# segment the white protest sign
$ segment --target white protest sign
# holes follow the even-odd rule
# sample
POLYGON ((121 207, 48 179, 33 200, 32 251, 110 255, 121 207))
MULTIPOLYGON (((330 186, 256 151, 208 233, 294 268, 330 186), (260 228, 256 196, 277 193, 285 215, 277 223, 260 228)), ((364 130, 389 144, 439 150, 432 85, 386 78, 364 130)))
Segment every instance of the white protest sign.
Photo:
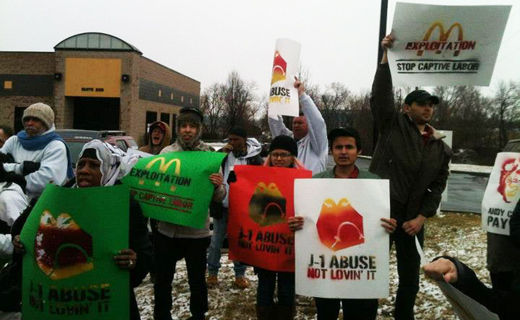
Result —
POLYGON ((392 49, 387 52, 394 85, 402 86, 469 85, 488 86, 490 82, 498 52, 511 7, 512 6, 447 6, 403 3, 397 2, 395 10, 392 31, 395 39, 392 49))
POLYGON ((294 86, 294 76, 298 74, 300 51, 300 44, 288 39, 278 39, 276 43, 272 71, 271 87, 269 96, 268 115, 273 118, 279 115, 299 116, 299 99, 297 90, 294 86))
POLYGON ((363 179, 295 179, 295 215, 304 216, 304 228, 295 233, 295 266, 296 294, 326 298, 380 298, 387 297, 389 293, 389 235, 381 225, 380 218, 390 217, 389 184, 388 180, 363 179))
POLYGON ((494 166, 489 178, 482 202, 482 211, 481 216, 483 229, 488 232, 497 234, 510 235, 510 219, 513 213, 515 206, 520 198, 520 153, 510 152, 503 152, 497 154, 494 166))

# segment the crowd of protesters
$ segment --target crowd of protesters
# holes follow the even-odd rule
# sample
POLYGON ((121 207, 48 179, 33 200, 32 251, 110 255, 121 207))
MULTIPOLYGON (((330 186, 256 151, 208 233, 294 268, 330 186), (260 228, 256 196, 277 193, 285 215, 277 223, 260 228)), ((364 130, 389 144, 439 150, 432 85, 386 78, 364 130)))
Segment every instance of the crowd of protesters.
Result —
MULTIPOLYGON (((293 83, 299 94, 300 116, 294 118, 291 132, 284 124, 282 117, 268 119, 273 139, 266 160, 260 158, 261 144, 249 136, 244 128, 236 127, 229 130, 228 143, 220 150, 227 153, 218 173, 207 176, 214 189, 204 228, 193 228, 162 221, 146 220, 137 201, 130 199, 128 248, 121 248, 114 256, 114 263, 125 272, 130 272, 130 288, 138 286, 149 271, 154 276, 154 320, 171 320, 172 299, 176 296, 172 289, 177 261, 185 259, 190 293, 190 319, 205 319, 208 309, 208 286, 217 286, 222 246, 227 230, 229 211, 229 184, 234 181, 234 166, 248 164, 311 170, 314 178, 371 179, 390 179, 390 218, 381 218, 381 225, 390 235, 390 245, 395 245, 399 279, 394 315, 395 319, 414 319, 414 305, 419 286, 420 255, 415 244, 416 236, 422 247, 426 219, 436 214, 448 176, 448 165, 452 153, 439 134, 429 123, 439 98, 423 90, 415 90, 406 96, 401 112, 395 108, 392 89, 392 80, 386 55, 394 40, 390 35, 381 40, 385 52, 377 70, 372 87, 371 108, 379 135, 369 172, 356 167, 356 160, 362 149, 362 138, 354 128, 333 128, 328 134, 324 119, 300 81, 293 83), (326 167, 329 151, 335 161, 332 170, 326 167), (210 231, 210 215, 213 219, 214 231, 210 231)), ((25 110, 22 119, 24 129, 14 136, 8 127, 0 127, 0 263, 9 262, 1 273, 8 273, 9 286, 0 288, 0 311, 19 317, 21 298, 21 264, 25 250, 19 235, 30 212, 46 185, 51 183, 72 188, 82 188, 116 185, 137 159, 104 142, 94 140, 84 145, 73 171, 67 144, 55 133, 54 112, 50 106, 37 102, 25 110)), ((424 267, 427 276, 449 282, 499 315, 501 319, 519 319, 520 313, 514 303, 520 299, 520 269, 492 271, 493 289, 485 287, 467 266, 453 257, 441 257, 424 267)), ((199 109, 185 107, 180 110, 176 126, 176 138, 171 145, 171 130, 166 123, 157 120, 148 127, 148 143, 139 150, 154 155, 171 152, 214 151, 211 146, 201 140, 204 116, 199 109)), ((295 312, 295 278, 293 272, 276 272, 253 266, 258 278, 256 309, 258 319, 293 319, 295 312)), ((345 319, 376 319, 378 299, 333 299, 315 298, 318 320, 337 319, 341 306, 345 319)), ((498 253, 505 247, 516 255, 520 250, 520 203, 511 218, 511 236, 494 236, 490 244, 498 253)), ((242 289, 250 285, 245 275, 246 265, 234 260, 235 286, 242 289)), ((293 233, 303 228, 303 219, 297 214, 286 222, 293 233)), ((140 319, 133 289, 129 291, 131 319, 140 319)))

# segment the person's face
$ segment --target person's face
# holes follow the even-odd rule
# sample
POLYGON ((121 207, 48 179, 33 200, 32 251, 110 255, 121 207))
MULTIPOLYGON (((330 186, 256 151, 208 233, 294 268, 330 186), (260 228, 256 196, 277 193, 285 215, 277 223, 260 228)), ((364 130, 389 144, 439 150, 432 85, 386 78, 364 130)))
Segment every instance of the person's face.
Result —
POLYGON ((88 158, 80 158, 77 164, 76 169, 76 179, 78 187, 93 187, 101 185, 101 180, 102 176, 100 168, 101 164, 100 160, 88 158))
POLYGON ((165 135, 163 131, 158 127, 156 127, 152 130, 151 135, 152 146, 162 145, 161 144, 165 135))
POLYGON ((404 107, 405 112, 416 124, 423 125, 431 121, 433 114, 433 105, 431 101, 424 102, 414 102, 410 105, 405 104, 404 107))
POLYGON ((294 160, 294 156, 289 152, 287 150, 281 149, 275 149, 270 152, 271 165, 274 167, 289 167, 293 164, 294 160))
POLYGON ((359 154, 362 151, 357 149, 356 142, 355 138, 351 137, 341 136, 334 139, 332 146, 332 155, 335 162, 337 166, 353 166, 355 163, 359 154))
POLYGON ((179 132, 179 134, 182 140, 186 142, 190 142, 191 141, 196 137, 198 128, 197 126, 193 124, 188 122, 184 122, 180 127, 179 132))
POLYGON ((0 129, 0 149, 3 146, 8 137, 7 136, 3 130, 4 129, 0 129))
POLYGON ((37 118, 33 117, 26 117, 23 122, 24 128, 27 134, 31 137, 36 136, 46 131, 47 129, 43 122, 37 118))
POLYGON ((298 140, 304 137, 308 132, 308 128, 306 118, 305 116, 298 116, 300 117, 295 117, 293 120, 293 125, 292 129, 293 133, 295 139, 298 140))
POLYGON ((231 134, 228 137, 228 143, 233 147, 233 151, 241 151, 245 149, 246 143, 246 139, 237 135, 231 134))

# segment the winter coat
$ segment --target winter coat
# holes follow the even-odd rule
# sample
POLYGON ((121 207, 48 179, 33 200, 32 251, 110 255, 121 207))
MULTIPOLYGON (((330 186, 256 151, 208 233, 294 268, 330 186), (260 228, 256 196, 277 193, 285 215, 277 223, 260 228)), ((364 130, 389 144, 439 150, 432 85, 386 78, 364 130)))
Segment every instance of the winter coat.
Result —
POLYGON ((142 146, 139 150, 147 153, 154 154, 159 154, 162 149, 163 149, 171 143, 171 130, 169 126, 169 125, 164 122, 160 121, 157 121, 150 124, 147 134, 148 141, 147 145, 142 146), (166 130, 162 141, 160 147, 156 148, 159 150, 155 153, 153 152, 151 135, 152 131, 153 128, 159 123, 163 124, 166 130))
MULTIPOLYGON (((40 166, 38 170, 25 176, 26 183, 26 192, 29 198, 38 197, 48 183, 53 183, 57 185, 63 185, 67 179, 68 162, 67 155, 67 150, 64 142, 58 140, 54 140, 47 144, 43 149, 31 151, 24 149, 17 136, 13 135, 8 139, 0 150, 1 153, 12 155, 16 163, 4 163, 5 170, 9 172, 14 172, 19 175, 23 174, 23 161, 39 162, 40 166)), ((46 134, 55 131, 54 126, 50 129, 42 134, 46 134)))
MULTIPOLYGON (((298 151, 298 158, 304 165, 306 169, 311 170, 314 175, 325 170, 328 156, 328 145, 326 124, 320 112, 310 97, 306 93, 298 98, 303 113, 306 118, 308 127, 308 132, 306 136, 297 141, 298 151)), ((282 115, 275 118, 268 117, 268 123, 270 128, 271 134, 273 138, 280 135, 285 135, 293 137, 293 133, 284 125, 282 115)))
POLYGON ((222 163, 222 170, 224 178, 224 183, 226 190, 226 195, 222 203, 223 207, 228 208, 229 182, 228 182, 230 174, 233 170, 235 165, 263 165, 263 160, 260 154, 262 150, 261 144, 254 138, 248 138, 246 141, 247 150, 245 155, 237 157, 231 152, 225 158, 222 163))
POLYGON ((375 123, 379 132, 378 140, 370 166, 370 172, 374 173, 384 179, 390 179, 390 190, 391 202, 397 202, 398 207, 405 207, 405 212, 396 212, 392 211, 391 216, 398 221, 399 225, 408 220, 415 218, 420 214, 426 217, 434 216, 441 200, 442 193, 445 188, 449 170, 449 162, 453 152, 442 140, 442 136, 430 126, 433 132, 429 140, 424 144, 423 138, 416 125, 408 115, 398 112, 395 108, 391 76, 388 64, 380 64, 375 75, 370 104, 375 123))
MULTIPOLYGON (((158 232, 170 238, 189 238, 193 239, 198 238, 205 238, 211 236, 209 210, 208 208, 208 215, 206 219, 205 227, 201 229, 169 223, 164 221, 159 221, 157 225, 158 232)), ((212 201, 217 202, 221 202, 224 198, 226 194, 226 190, 223 184, 214 190, 212 201)), ((200 140, 192 148, 193 151, 214 151, 212 147, 200 140)), ((184 151, 181 145, 176 141, 175 143, 165 148, 161 152, 161 154, 171 152, 184 151)))

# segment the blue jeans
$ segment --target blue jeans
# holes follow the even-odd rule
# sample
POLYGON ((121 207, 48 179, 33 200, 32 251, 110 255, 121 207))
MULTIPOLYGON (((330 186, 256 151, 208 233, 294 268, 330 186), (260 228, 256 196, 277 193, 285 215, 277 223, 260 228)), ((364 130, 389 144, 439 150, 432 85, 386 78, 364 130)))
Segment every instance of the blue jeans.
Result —
POLYGON ((295 303, 295 276, 294 272, 278 272, 266 270, 261 268, 255 267, 255 271, 257 272, 258 276, 257 299, 257 305, 261 307, 274 306, 274 296, 275 288, 277 285, 278 293, 278 305, 283 306, 293 306, 295 303))
MULTIPOLYGON (((210 276, 216 276, 220 268, 221 249, 227 232, 228 214, 228 209, 223 207, 222 218, 218 219, 213 219, 213 234, 211 238, 211 242, 209 247, 208 258, 208 272, 210 276)), ((234 271, 236 277, 240 277, 244 276, 245 272, 246 266, 237 261, 233 261, 234 265, 234 271)))

